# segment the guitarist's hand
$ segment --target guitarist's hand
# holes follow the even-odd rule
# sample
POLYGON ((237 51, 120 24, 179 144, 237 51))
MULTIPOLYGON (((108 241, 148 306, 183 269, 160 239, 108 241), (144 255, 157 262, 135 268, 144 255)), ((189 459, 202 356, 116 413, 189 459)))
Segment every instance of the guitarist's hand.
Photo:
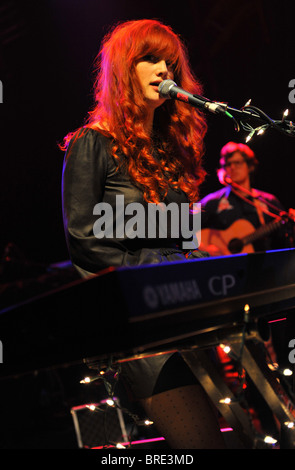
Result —
POLYGON ((223 256, 224 254, 221 250, 220 248, 215 245, 211 244, 209 245, 205 245, 201 243, 199 247, 200 250, 203 251, 207 252, 212 256, 223 256))

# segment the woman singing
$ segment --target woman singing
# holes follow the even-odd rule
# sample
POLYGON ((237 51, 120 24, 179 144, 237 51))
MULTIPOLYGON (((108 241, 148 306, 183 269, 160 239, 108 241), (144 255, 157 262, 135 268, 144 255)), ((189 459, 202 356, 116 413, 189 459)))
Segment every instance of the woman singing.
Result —
MULTIPOLYGON (((172 218, 167 218, 167 237, 155 236, 149 237, 146 224, 143 236, 136 236, 130 229, 133 214, 126 209, 132 204, 138 204, 146 210, 150 205, 175 203, 173 207, 179 207, 183 204, 190 206, 198 200, 199 188, 205 177, 205 172, 202 167, 203 141, 206 131, 206 123, 203 115, 197 110, 180 101, 168 100, 161 97, 158 88, 162 81, 170 79, 189 92, 200 94, 202 90, 190 67, 186 49, 181 39, 167 26, 157 20, 133 20, 117 25, 103 40, 96 62, 95 103, 84 126, 65 137, 66 152, 63 175, 63 212, 66 238, 71 259, 81 276, 89 276, 108 266, 132 266, 198 258, 207 255, 196 249, 183 249, 181 233, 175 235, 172 218)), ((134 394, 140 400, 149 416, 172 448, 222 448, 221 435, 213 412, 205 394, 179 354, 170 354, 130 362, 124 365, 122 375, 128 383, 134 394)))

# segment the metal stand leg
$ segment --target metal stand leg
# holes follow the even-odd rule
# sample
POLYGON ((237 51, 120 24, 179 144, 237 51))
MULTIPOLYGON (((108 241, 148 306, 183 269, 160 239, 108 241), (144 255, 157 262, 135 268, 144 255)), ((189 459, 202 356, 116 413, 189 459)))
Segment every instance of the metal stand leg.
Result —
MULTIPOLYGON (((289 398, 277 379, 276 372, 269 369, 259 346, 253 342, 248 342, 250 343, 244 346, 243 354, 240 360, 243 367, 245 369, 273 413, 281 423, 281 447, 295 449, 295 430, 286 428, 284 422, 295 422, 295 409, 289 398)), ((234 344, 231 347, 235 354, 238 354, 238 346, 234 344)))
POLYGON ((216 370, 214 365, 207 355, 205 351, 199 350, 185 350, 180 353, 212 401, 226 421, 233 429, 247 448, 252 448, 254 443, 255 436, 249 420, 245 411, 239 403, 233 403, 229 406, 225 404, 220 403, 220 400, 226 397, 234 398, 233 394, 228 388, 216 370))

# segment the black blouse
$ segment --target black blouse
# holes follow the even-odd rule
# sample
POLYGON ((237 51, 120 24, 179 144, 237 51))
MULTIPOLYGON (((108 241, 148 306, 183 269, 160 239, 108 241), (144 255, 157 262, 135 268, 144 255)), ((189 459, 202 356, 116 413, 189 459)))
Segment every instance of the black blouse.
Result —
MULTIPOLYGON (((124 225, 131 219, 133 215, 126 215, 126 206, 131 203, 140 203, 142 207, 147 208, 147 204, 143 197, 142 190, 134 185, 127 174, 122 170, 118 168, 110 152, 112 143, 110 139, 95 130, 88 128, 80 128, 71 139, 64 161, 62 184, 63 217, 66 239, 71 259, 73 263, 83 277, 110 266, 132 266, 142 264, 151 264, 204 256, 202 252, 191 250, 188 254, 181 246, 181 233, 179 229, 179 237, 174 238, 167 227, 167 238, 160 238, 158 233, 156 238, 140 237, 130 238, 124 229, 119 237, 115 237, 119 219, 122 220, 116 212, 118 208, 116 196, 124 196, 124 225), (100 203, 107 203, 113 210, 112 224, 113 236, 105 236, 97 239, 93 230, 99 218, 95 207, 102 207, 100 203)), ((167 205, 173 202, 177 204, 188 203, 186 194, 182 191, 176 191, 170 188, 163 202, 167 205)))

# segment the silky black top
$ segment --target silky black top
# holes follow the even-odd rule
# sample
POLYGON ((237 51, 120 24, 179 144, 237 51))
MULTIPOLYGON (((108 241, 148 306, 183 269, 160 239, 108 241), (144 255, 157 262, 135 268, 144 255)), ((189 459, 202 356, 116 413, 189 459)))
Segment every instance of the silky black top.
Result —
MULTIPOLYGON (((117 213, 116 196, 124 196, 124 225, 131 219, 133 215, 126 215, 126 206, 131 203, 140 203, 141 207, 147 208, 147 204, 143 197, 143 191, 134 185, 125 171, 118 167, 111 154, 112 140, 97 131, 89 128, 80 128, 71 139, 64 161, 62 180, 62 193, 63 215, 65 234, 71 260, 83 277, 110 266, 131 266, 141 264, 151 264, 204 256, 208 255, 201 252, 192 250, 190 255, 181 248, 181 230, 179 237, 173 238, 169 226, 167 228, 167 237, 143 238, 131 238, 124 232, 119 238, 115 236, 118 223, 116 217, 117 213), (94 214, 94 207, 102 202, 113 208, 113 236, 97 238, 94 233, 95 224, 99 219, 99 215, 94 214)), ((181 190, 174 190, 170 188, 163 202, 167 205, 173 202, 177 204, 188 203, 187 195, 181 190)))

